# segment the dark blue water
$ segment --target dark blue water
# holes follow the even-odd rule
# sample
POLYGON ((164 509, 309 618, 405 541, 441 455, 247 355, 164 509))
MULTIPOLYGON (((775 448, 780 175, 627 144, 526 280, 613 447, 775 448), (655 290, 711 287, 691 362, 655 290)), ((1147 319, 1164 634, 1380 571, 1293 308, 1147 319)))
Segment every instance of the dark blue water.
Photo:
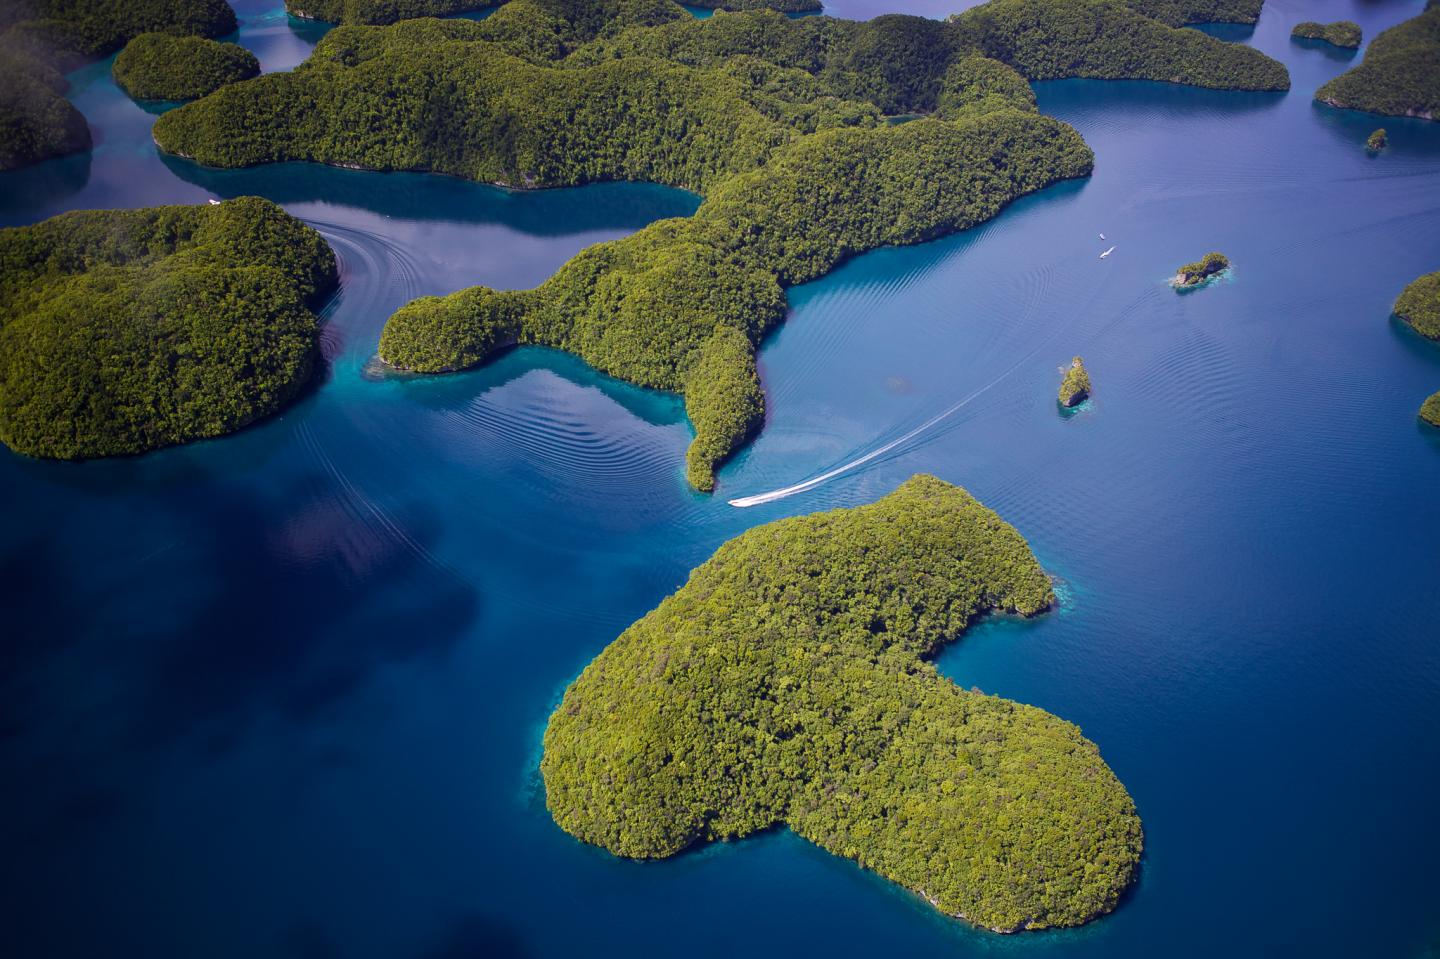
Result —
MULTIPOLYGON (((634 184, 516 195, 438 177, 376 175, 297 166, 221 174, 158 159, 147 137, 152 117, 115 92, 104 63, 88 70, 74 97, 97 131, 95 153, 0 178, 0 218, 17 224, 75 207, 141 205, 261 192, 318 226, 340 254, 344 285, 325 317, 326 381, 286 414, 233 437, 131 459, 75 465, 33 462, 0 451, 0 575, 6 605, 0 704, 0 899, 7 955, 191 957, 690 955, 1417 956, 1440 935, 1440 825, 1433 814, 1440 769, 1440 435, 1416 424, 1417 405, 1440 385, 1440 351, 1392 323, 1388 307, 1409 278, 1440 267, 1440 125, 1384 119, 1393 146, 1372 160, 1362 140, 1381 120, 1315 108, 1308 95, 1346 61, 1288 40, 1295 20, 1350 17, 1373 33, 1418 11, 1419 3, 1271 0, 1258 27, 1238 37, 1288 62, 1296 85, 1289 96, 1209 93, 1138 83, 1041 84, 1040 107, 1077 125, 1099 156, 1094 177, 1026 199, 980 230, 920 247, 875 252, 792 294, 793 315, 762 352, 771 417, 758 441, 722 472, 720 496, 697 497, 682 482, 688 428, 677 400, 610 382, 560 353, 520 349, 483 370, 437 379, 375 379, 365 368, 387 314, 411 297, 470 284, 529 287, 586 244, 695 207, 691 195, 634 184), (957 681, 1040 705, 1082 725, 1133 793, 1148 830, 1143 879, 1116 914, 1078 931, 1001 938, 945 920, 914 898, 782 831, 656 864, 625 863, 565 837, 545 814, 536 768, 542 724, 566 683, 627 624, 655 604, 723 540, 766 519, 872 500, 920 469, 966 486, 1022 530, 1061 584, 1065 608, 1035 623, 982 625, 941 660, 957 681), (1182 297, 1163 284, 1174 267, 1214 248, 1232 256, 1232 279, 1182 297), (1080 352, 1097 384, 1090 408, 1067 419, 1054 406, 1060 366, 1080 352), (887 446, 888 451, 810 491, 745 511, 724 502, 811 478, 887 446)), ((296 63, 316 33, 254 5, 242 8, 242 37, 270 68, 296 63)))

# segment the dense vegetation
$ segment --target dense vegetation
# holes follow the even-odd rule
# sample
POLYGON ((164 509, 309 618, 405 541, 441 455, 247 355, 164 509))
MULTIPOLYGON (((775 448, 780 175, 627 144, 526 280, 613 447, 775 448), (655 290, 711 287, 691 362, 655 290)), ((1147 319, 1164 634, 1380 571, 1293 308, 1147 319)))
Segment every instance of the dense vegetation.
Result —
POLYGON ((1183 265, 1178 270, 1173 282, 1176 287, 1182 289, 1198 286, 1213 276, 1229 268, 1230 262, 1222 253, 1212 252, 1207 254, 1199 261, 1183 265))
POLYGON ((1335 107, 1391 115, 1411 116, 1434 120, 1440 112, 1440 3, 1431 0, 1422 14, 1380 33, 1371 42, 1360 64, 1323 85, 1316 93, 1316 99, 1335 107))
POLYGON ((680 17, 599 37, 577 48, 571 61, 589 63, 608 58, 643 56, 703 66, 740 55, 749 55, 815 75, 825 93, 870 102, 889 114, 932 112, 947 72, 955 60, 980 54, 1006 64, 1030 80, 1076 77, 1148 79, 1228 89, 1287 90, 1290 81, 1283 65, 1250 48, 1221 42, 1195 30, 1177 30, 1138 14, 1114 0, 993 0, 942 22, 912 16, 886 15, 864 23, 821 17, 793 19, 765 13, 719 16, 703 21, 680 17))
POLYGON ((116 50, 132 38, 148 31, 216 36, 236 30, 235 12, 222 0, 0 0, 0 170, 17 168, 56 156, 90 149, 91 137, 85 118, 64 96, 69 86, 62 74, 87 60, 116 50))
POLYGON ((774 522, 751 530, 723 545, 683 586, 609 645, 568 689, 545 730, 542 764, 548 809, 567 833, 636 859, 670 856, 698 842, 740 838, 781 822, 818 845, 923 895, 940 910, 999 931, 1077 925, 1111 909, 1134 874, 1142 843, 1141 825, 1124 787, 1077 728, 1039 709, 958 687, 925 660, 990 609, 1037 615, 1054 602, 1049 584, 1021 535, 961 489, 919 475, 876 504, 774 522))
POLYGON ((1379 128, 1372 132, 1368 137, 1366 143, 1367 149, 1372 152, 1378 152, 1384 149, 1388 144, 1388 137, 1385 129, 1379 128))
POLYGON ((1218 22, 1248 24, 1257 23, 1264 0, 1127 0, 1127 5, 1137 12, 1172 26, 1218 22))
POLYGON ((35 53, 67 70, 90 58, 104 56, 122 47, 133 37, 149 32, 217 37, 237 30, 236 14, 225 0, 15 0, 10 0, 0 26, 0 46, 35 53))
POLYGON ((159 33, 148 33, 132 39, 115 59, 112 69, 115 82, 130 95, 138 99, 182 101, 203 97, 225 85, 258 76, 260 69, 258 59, 249 51, 233 43, 223 43, 199 37, 180 37, 159 33))
POLYGON ((1076 406, 1090 396, 1092 387, 1090 378, 1081 357, 1076 356, 1065 373, 1058 394, 1058 399, 1061 405, 1067 408, 1076 406))
MULTIPOLYGON (((353 25, 387 25, 406 19, 425 17, 441 17, 499 6, 506 0, 285 0, 287 11, 297 17, 353 25)), ((690 6, 718 10, 737 11, 767 9, 788 13, 818 13, 822 8, 821 0, 695 0, 690 6)), ((552 13, 563 15, 568 9, 568 0, 537 5, 552 13)), ((647 4, 652 0, 631 0, 631 6, 647 4)))
POLYGON ((706 9, 738 12, 767 9, 785 13, 819 13, 823 8, 822 0, 688 0, 688 6, 706 9))
POLYGON ((1090 171, 1094 157, 1074 130, 1050 118, 1009 110, 966 116, 952 123, 929 118, 894 127, 828 130, 800 139, 759 170, 733 178, 713 191, 692 218, 659 222, 630 237, 589 248, 534 291, 504 293, 477 288, 442 298, 421 298, 396 312, 381 335, 380 356, 396 366, 425 371, 458 369, 481 361, 498 347, 512 343, 542 343, 577 353, 598 369, 641 385, 684 392, 697 437, 687 457, 690 482, 701 490, 713 488, 713 468, 759 425, 763 413, 752 354, 762 335, 784 316, 784 287, 819 277, 847 256, 879 246, 916 242, 983 222, 1014 197, 1090 171))
POLYGON ((713 489, 715 467, 764 421, 753 349, 784 314, 784 288, 820 276, 846 257, 882 245, 918 242, 982 222, 1018 196, 1090 171, 1093 157, 1073 129, 1036 113, 1034 94, 1015 68, 979 52, 988 46, 1045 76, 1057 74, 1063 57, 1082 75, 1131 75, 1223 86, 1284 85, 1285 68, 1256 52, 1145 18, 1114 0, 998 0, 949 22, 894 15, 859 24, 823 17, 792 19, 773 12, 724 13, 700 22, 667 0, 512 0, 484 21, 411 20, 388 27, 342 26, 330 32, 301 69, 233 85, 161 117, 153 129, 161 148, 218 167, 301 159, 379 169, 432 170, 517 187, 556 186, 611 179, 645 179, 700 191, 708 197, 693 219, 655 224, 630 238, 588 249, 534 291, 501 292, 480 288, 418 300, 394 314, 381 337, 380 356, 397 367, 434 372, 474 365, 510 343, 545 344, 577 353, 599 369, 637 384, 682 392, 697 436, 687 458, 689 479, 698 489, 713 489), (1027 17, 1059 36, 1047 61, 1043 33, 1020 29, 1027 17), (881 124, 881 113, 933 114, 898 127, 881 124), (1135 52, 1157 36, 1162 49, 1135 52))
POLYGON ((315 363, 316 319, 311 310, 336 284, 334 254, 319 234, 265 199, 243 198, 212 206, 73 212, 31 226, 0 230, 0 442, 31 456, 71 459, 130 453, 231 432, 284 406, 310 377, 315 363))
POLYGON ((1358 48, 1362 39, 1362 32, 1360 26, 1352 21, 1344 20, 1326 24, 1313 21, 1305 21, 1297 24, 1292 30, 1292 37, 1323 41, 1339 47, 1353 49, 1358 48))
MULTIPOLYGON (((1396 301, 1393 308, 1393 313, 1422 335, 1432 340, 1440 341, 1440 271, 1420 276, 1406 287, 1396 301)), ((1440 391, 1426 400, 1420 411, 1420 417, 1429 424, 1440 428, 1440 391)))
POLYGON ((951 17, 959 31, 960 43, 1008 64, 1032 81, 1081 76, 1100 79, 1144 79, 1224 89, 1288 90, 1289 75, 1282 64, 1246 46, 1223 43, 1197 30, 1178 30, 1135 12, 1116 0, 995 0, 951 17))
POLYGON ((227 87, 210 97, 159 117, 153 135, 162 148, 213 166, 242 166, 281 160, 307 160, 382 169, 431 170, 512 186, 561 186, 597 180, 649 180, 704 191, 739 172, 759 166, 772 150, 805 130, 877 120, 875 109, 818 95, 810 77, 757 62, 727 62, 705 70, 632 58, 576 68, 527 63, 480 39, 487 24, 468 21, 414 20, 387 27, 339 27, 328 35, 301 69, 227 87))
POLYGON ((1405 288, 1394 304, 1393 312, 1423 336, 1435 340, 1440 340, 1440 271, 1419 276, 1405 288))
POLYGON ((286 9, 293 16, 336 23, 351 24, 385 25, 412 18, 445 16, 498 6, 504 0, 285 0, 286 9))
POLYGON ((69 88, 69 82, 53 67, 28 55, 0 49, 0 170, 14 169, 55 156, 90 149, 91 136, 85 117, 63 96, 69 88))

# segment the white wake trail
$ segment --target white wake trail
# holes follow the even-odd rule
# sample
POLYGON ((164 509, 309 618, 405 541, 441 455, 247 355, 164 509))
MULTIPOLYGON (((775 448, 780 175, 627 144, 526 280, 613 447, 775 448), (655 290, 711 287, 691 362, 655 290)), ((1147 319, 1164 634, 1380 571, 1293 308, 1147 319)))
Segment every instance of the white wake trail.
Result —
POLYGON ((1046 341, 1042 342, 991 381, 944 410, 897 438, 870 452, 815 477, 787 487, 749 496, 728 500, 729 505, 738 508, 748 508, 779 500, 814 488, 836 477, 851 471, 893 450, 918 436, 956 412, 1002 381, 1039 352, 1046 341))
MULTIPOLYGON (((837 477, 852 471, 892 451, 935 426, 1001 382, 1034 357, 1056 337, 1061 329, 1053 327, 1040 338, 1034 347, 991 381, 901 436, 872 451, 812 478, 790 486, 763 493, 728 500, 729 505, 738 508, 748 508, 780 500, 815 488, 837 477)), ((1080 312, 1088 311, 1103 291, 1112 281, 1106 278, 1097 285, 1080 312)), ((1127 311, 1107 326, 1106 330, 1128 315, 1127 311)), ((1027 316, 1034 311, 1033 301, 1025 312, 1027 316)))

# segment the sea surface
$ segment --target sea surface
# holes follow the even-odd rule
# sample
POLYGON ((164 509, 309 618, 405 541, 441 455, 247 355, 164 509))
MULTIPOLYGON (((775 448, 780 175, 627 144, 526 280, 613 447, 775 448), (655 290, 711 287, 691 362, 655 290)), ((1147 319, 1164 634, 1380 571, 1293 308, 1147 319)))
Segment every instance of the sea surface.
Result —
MULTIPOLYGON (((1040 107, 1077 127, 1097 153, 1095 176, 1019 201, 982 228, 923 246, 872 252, 791 293, 792 314, 760 354, 770 409, 763 434, 722 471, 716 496, 690 493, 682 473, 690 432, 678 399, 613 382, 560 352, 521 348, 480 370, 437 378, 383 377, 370 364, 385 317, 409 299, 471 284, 529 288, 584 246, 696 208, 697 196, 633 183, 518 195, 445 177, 362 173, 299 165, 220 173, 159 157, 148 135, 154 114, 118 93, 103 62, 77 73, 73 97, 95 129, 95 152, 0 176, 0 223, 29 223, 65 209, 188 203, 258 192, 324 232, 342 262, 342 289, 324 314, 324 381, 293 409, 235 436, 139 457, 81 464, 38 462, 0 451, 0 783, 0 920, 7 957, 548 957, 591 956, 1422 957, 1440 940, 1440 434, 1417 423, 1417 406, 1440 385, 1440 350, 1395 323, 1389 306, 1409 279, 1440 268, 1440 124, 1329 111, 1309 97, 1356 58, 1288 39, 1296 20, 1353 18, 1372 36, 1422 9, 1418 0, 1269 0, 1258 27, 1215 31, 1285 60, 1295 83, 1289 95, 1218 93, 1147 83, 1041 83, 1040 107), (955 681, 1043 707, 1082 726, 1135 797, 1148 834, 1142 877, 1114 914, 1079 930, 1003 937, 975 930, 783 829, 656 863, 625 862, 565 836, 547 816, 537 766, 543 725, 566 685, 619 632, 679 585, 725 538, 777 517, 872 501, 920 470, 965 486, 1022 531, 1059 582, 1063 608, 1032 623, 984 623, 941 656, 955 681), (1182 297, 1165 285, 1176 266, 1213 249, 1235 262, 1228 278, 1182 297), (1089 364, 1096 397, 1074 416, 1057 411, 1059 371, 1077 353, 1089 364), (726 503, 839 471, 811 489, 747 510, 726 503), (1371 158, 1362 143, 1380 125, 1392 146, 1371 158)), ((295 66, 323 31, 262 1, 242 3, 240 37, 270 71, 295 66)), ((908 4, 834 0, 830 13, 864 17, 908 4)))

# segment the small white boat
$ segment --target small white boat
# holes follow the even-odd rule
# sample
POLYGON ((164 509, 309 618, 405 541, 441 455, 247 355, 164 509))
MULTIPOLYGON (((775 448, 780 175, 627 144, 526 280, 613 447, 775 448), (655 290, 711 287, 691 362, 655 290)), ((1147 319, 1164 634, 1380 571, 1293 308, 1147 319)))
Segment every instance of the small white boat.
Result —
POLYGON ((212 198, 207 201, 211 205, 220 205, 220 201, 212 198))
POLYGON ((1103 241, 1106 239, 1105 235, 1102 233, 1099 234, 1099 238, 1103 241))
POLYGON ((1114 245, 1108 249, 1100 254, 1101 259, 1107 258, 1115 249, 1114 245))

